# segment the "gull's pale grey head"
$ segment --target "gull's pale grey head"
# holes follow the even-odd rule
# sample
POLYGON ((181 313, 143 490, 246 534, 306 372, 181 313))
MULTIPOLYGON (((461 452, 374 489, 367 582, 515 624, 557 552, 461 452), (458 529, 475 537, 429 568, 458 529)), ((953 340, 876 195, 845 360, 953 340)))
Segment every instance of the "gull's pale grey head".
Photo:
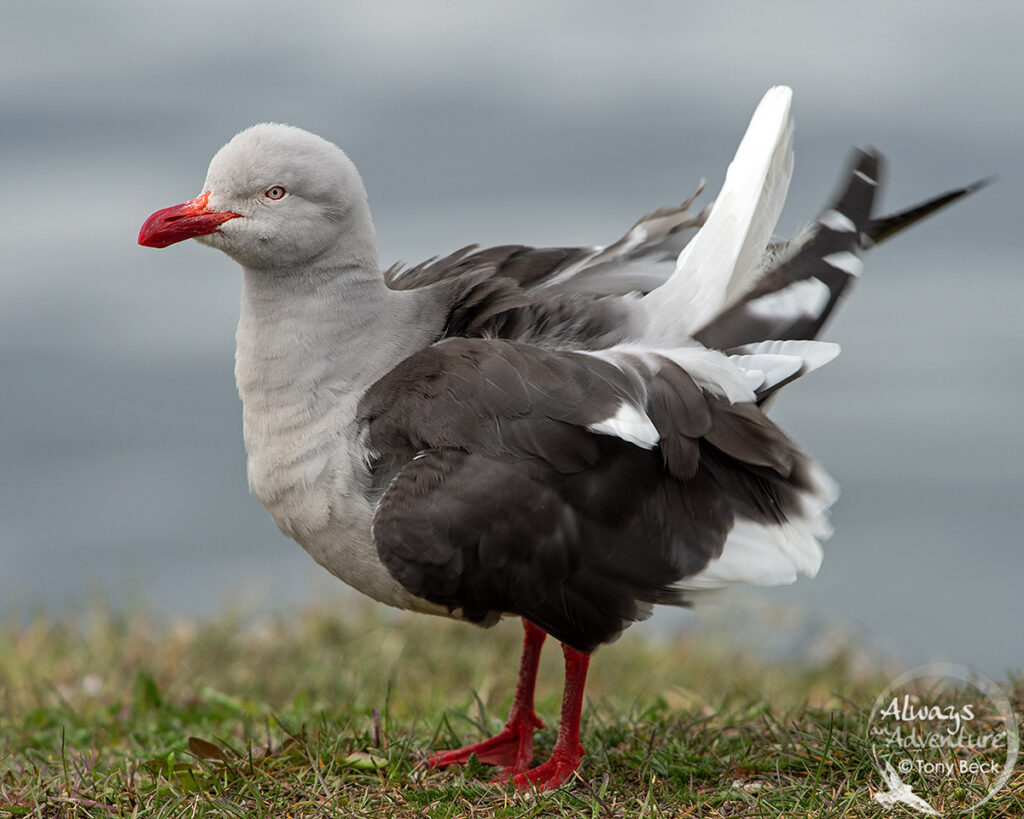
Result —
POLYGON ((240 132, 214 155, 200 196, 190 202, 155 212, 141 229, 139 243, 160 248, 191 237, 223 251, 249 269, 291 269, 308 266, 334 254, 349 255, 356 262, 364 262, 368 252, 375 258, 375 244, 364 187, 356 168, 341 149, 321 137, 289 125, 265 122, 240 132))

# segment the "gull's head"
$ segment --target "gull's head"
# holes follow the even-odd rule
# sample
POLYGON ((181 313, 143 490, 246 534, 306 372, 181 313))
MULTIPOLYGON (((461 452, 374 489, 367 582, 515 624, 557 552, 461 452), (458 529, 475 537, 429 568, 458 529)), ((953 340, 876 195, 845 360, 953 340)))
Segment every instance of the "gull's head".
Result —
POLYGON ((213 156, 201 194, 188 202, 155 212, 144 224, 137 239, 142 246, 162 247, 191 238, 219 249, 249 269, 288 269, 311 264, 345 243, 355 256, 366 251, 367 238, 375 246, 364 187, 356 168, 343 151, 329 141, 301 129, 283 124, 263 123, 240 132, 213 156))

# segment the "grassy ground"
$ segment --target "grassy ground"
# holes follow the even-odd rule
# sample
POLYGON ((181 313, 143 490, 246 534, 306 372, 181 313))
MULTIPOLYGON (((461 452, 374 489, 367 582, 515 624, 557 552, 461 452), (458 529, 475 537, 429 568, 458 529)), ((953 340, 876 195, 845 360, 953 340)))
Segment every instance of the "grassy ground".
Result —
MULTIPOLYGON (((468 768, 428 772, 416 767, 430 749, 472 742, 501 727, 511 697, 520 640, 519 624, 510 621, 488 632, 431 618, 384 618, 378 608, 333 608, 264 619, 256 626, 229 615, 205 622, 161 623, 142 617, 118 618, 99 607, 71 623, 37 619, 0 628, 0 817, 107 817, 576 816, 911 816, 903 807, 887 812, 870 797, 881 785, 863 734, 871 704, 887 680, 882 674, 853 674, 842 652, 815 667, 795 670, 758 664, 711 641, 684 637, 667 644, 646 642, 640 628, 596 655, 591 670, 582 740, 588 750, 577 783, 550 794, 519 793, 487 785, 492 769, 472 763, 468 768)), ((556 723, 561 683, 559 653, 552 645, 541 668, 538 711, 550 727, 556 723)), ((981 816, 1024 817, 1024 776, 1019 770, 1003 793, 976 813, 981 816)), ((551 728, 538 733, 537 759, 542 760, 554 741, 551 728)), ((1009 686, 1019 714, 1024 703, 1024 682, 1009 686)))

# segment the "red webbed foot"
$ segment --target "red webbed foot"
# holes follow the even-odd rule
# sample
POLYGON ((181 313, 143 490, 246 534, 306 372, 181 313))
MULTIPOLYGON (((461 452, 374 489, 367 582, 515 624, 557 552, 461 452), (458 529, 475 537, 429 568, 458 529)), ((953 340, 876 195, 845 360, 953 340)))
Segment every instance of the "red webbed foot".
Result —
POLYGON ((524 790, 534 787, 541 791, 557 788, 565 784, 572 778, 579 766, 585 750, 578 743, 574 746, 560 747, 556 746, 551 756, 545 763, 533 768, 514 775, 511 779, 512 783, 517 789, 524 790))
POLYGON ((437 752, 425 763, 427 767, 438 768, 467 762, 474 753, 483 764, 504 766, 507 773, 517 773, 528 769, 533 757, 533 733, 536 728, 543 728, 543 723, 531 712, 512 716, 503 730, 492 738, 452 750, 437 752))
POLYGON ((502 732, 490 739, 449 751, 438 752, 424 763, 429 767, 437 768, 467 762, 474 754, 482 763, 503 766, 502 772, 491 784, 511 783, 520 790, 535 787, 542 791, 557 788, 567 783, 578 769, 584 752, 579 740, 583 694, 590 656, 563 643, 565 666, 565 683, 558 736, 550 758, 544 763, 531 769, 534 729, 544 727, 533 711, 534 689, 540 652, 546 634, 541 629, 524 620, 525 633, 523 658, 511 715, 502 732))
POLYGON ((534 729, 545 727, 533 710, 534 694, 537 672, 541 651, 546 635, 544 631, 524 619, 524 636, 523 651, 516 690, 510 715, 504 729, 495 737, 456 749, 438 752, 425 762, 426 767, 436 768, 465 763, 475 754, 481 763, 503 766, 505 776, 527 770, 532 762, 534 729))

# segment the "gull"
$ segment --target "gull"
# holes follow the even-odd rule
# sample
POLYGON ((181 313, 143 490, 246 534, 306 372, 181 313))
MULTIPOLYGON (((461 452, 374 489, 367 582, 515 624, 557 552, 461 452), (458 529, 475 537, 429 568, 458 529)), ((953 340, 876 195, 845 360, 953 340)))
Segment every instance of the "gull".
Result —
POLYGON ((862 251, 976 187, 961 188, 889 217, 873 216, 881 169, 877 151, 855 151, 836 197, 794 241, 772 240, 793 169, 791 90, 778 85, 758 105, 713 205, 697 212, 694 199, 644 215, 619 241, 598 248, 468 247, 412 267, 382 268, 365 188, 354 164, 337 145, 293 126, 265 122, 242 131, 215 154, 199 196, 153 214, 140 229, 139 244, 162 248, 190 238, 224 252, 243 268, 241 315, 237 332, 236 379, 242 403, 249 486, 279 527, 331 573, 369 597, 395 607, 488 626, 509 615, 523 619, 524 647, 511 713, 504 729, 492 739, 433 755, 427 764, 440 768, 477 756, 519 787, 556 788, 572 779, 584 753, 578 734, 590 654, 660 605, 688 605, 710 591, 739 583, 781 585, 818 571, 836 487, 826 474, 765 412, 777 390, 835 358, 839 348, 815 337, 860 271, 862 251), (562 644, 566 674, 557 740, 549 760, 532 768, 535 677, 542 646, 549 635, 562 644))

